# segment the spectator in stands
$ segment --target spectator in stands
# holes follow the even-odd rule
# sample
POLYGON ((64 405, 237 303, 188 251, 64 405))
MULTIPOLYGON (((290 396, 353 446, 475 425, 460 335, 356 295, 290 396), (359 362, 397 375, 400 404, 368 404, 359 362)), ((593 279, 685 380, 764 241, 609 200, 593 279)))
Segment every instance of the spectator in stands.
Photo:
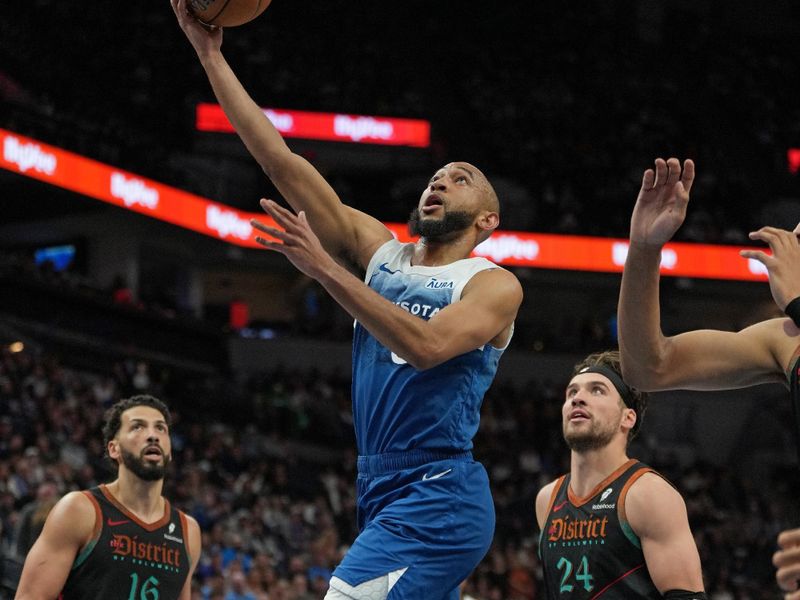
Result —
MULTIPOLYGON (((204 547, 195 577, 203 598, 223 598, 226 591, 220 549, 230 533, 242 534, 241 523, 232 508, 234 501, 251 514, 260 527, 247 533, 253 558, 247 580, 257 598, 269 593, 269 600, 290 599, 290 559, 300 556, 310 582, 324 583, 319 598, 327 587, 326 576, 315 576, 316 569, 329 572, 341 556, 340 541, 354 537, 352 476, 353 454, 326 445, 318 459, 302 459, 296 468, 313 491, 286 491, 285 485, 273 486, 271 471, 276 460, 290 447, 305 448, 308 438, 288 437, 289 430, 244 428, 235 418, 254 423, 250 406, 254 392, 266 381, 292 389, 294 380, 305 380, 307 389, 332 388, 333 397, 348 396, 349 380, 300 371, 277 370, 255 377, 253 387, 244 386, 241 398, 234 393, 238 386, 229 380, 203 382, 203 390, 225 389, 226 411, 211 422, 189 420, 190 410, 172 432, 184 438, 184 449, 175 459, 168 494, 175 504, 196 517, 203 515, 204 547), (334 491, 324 506, 340 505, 340 516, 333 516, 340 538, 317 527, 329 517, 304 524, 311 530, 300 547, 290 548, 287 535, 291 505, 301 506, 303 515, 320 513, 315 494, 330 489, 334 491), (246 464, 237 476, 237 488, 250 485, 256 493, 237 496, 225 474, 232 464, 224 458, 241 446, 246 464), (207 457, 203 453, 214 435, 223 440, 221 450, 207 457), (228 406, 239 406, 235 414, 228 406)), ((494 549, 465 584, 465 593, 477 600, 504 600, 512 596, 511 583, 525 578, 517 573, 521 568, 541 586, 536 556, 536 539, 530 527, 530 510, 539 487, 564 469, 557 391, 564 383, 552 380, 531 382, 523 386, 497 385, 490 390, 476 446, 490 473, 502 468, 508 478, 495 484, 497 527, 494 549), (504 448, 496 456, 492 448, 504 448)), ((680 454, 665 454, 661 445, 644 438, 635 453, 659 469, 686 492, 687 507, 706 571, 709 595, 723 589, 738 597, 754 597, 773 588, 774 573, 767 572, 772 540, 788 523, 796 502, 785 455, 759 466, 768 484, 754 487, 743 472, 700 462, 685 447, 680 454), (763 565, 761 570, 743 569, 734 555, 749 555, 752 565, 763 565), (747 527, 732 527, 731 523, 748 523, 747 527), (760 516, 753 522, 753 506, 760 516)), ((29 350, 16 354, 0 351, 0 433, 0 445, 17 432, 22 436, 15 449, 0 455, 0 538, 6 551, 15 547, 14 535, 21 511, 40 484, 32 479, 29 495, 17 498, 10 491, 10 480, 27 448, 37 446, 45 478, 66 492, 82 488, 80 472, 60 459, 58 450, 79 422, 87 423, 89 440, 98 435, 106 402, 93 393, 95 382, 111 379, 113 404, 129 376, 76 369, 51 353, 40 356, 29 350), (21 385, 35 370, 46 382, 53 398, 31 401, 33 387, 21 385)), ((98 482, 111 478, 102 461, 104 448, 87 444, 89 462, 95 464, 98 482)), ((776 421, 775 439, 792 439, 789 410, 776 421)), ((188 394, 169 403, 189 408, 198 398, 188 394)), ((154 385, 162 386, 163 369, 151 368, 154 385)))
POLYGON ((234 569, 229 575, 226 587, 227 591, 224 596, 224 600, 257 600, 255 593, 250 587, 247 581, 245 574, 242 570, 234 569))
POLYGON ((26 505, 19 513, 17 529, 15 533, 17 558, 23 559, 41 533, 46 519, 59 497, 58 486, 52 481, 44 481, 39 486, 36 493, 36 500, 26 505))

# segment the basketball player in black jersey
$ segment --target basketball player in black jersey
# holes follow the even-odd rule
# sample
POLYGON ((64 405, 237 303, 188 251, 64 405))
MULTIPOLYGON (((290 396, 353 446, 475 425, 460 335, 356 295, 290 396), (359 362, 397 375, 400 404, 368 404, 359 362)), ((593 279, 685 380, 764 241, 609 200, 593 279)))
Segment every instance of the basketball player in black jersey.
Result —
MULTIPOLYGON (((676 158, 655 160, 655 169, 646 170, 631 221, 629 251, 623 275, 618 314, 621 357, 625 379, 637 388, 650 391, 673 389, 722 390, 774 382, 782 383, 790 387, 798 427, 800 431, 800 261, 800 224, 791 232, 772 227, 765 227, 750 234, 751 239, 768 243, 771 255, 755 250, 741 252, 742 257, 759 261, 768 269, 771 292, 777 305, 788 316, 763 321, 737 332, 706 330, 692 331, 669 337, 663 336, 660 326, 659 287, 659 267, 662 248, 673 236, 684 220, 695 172, 692 160, 685 161, 683 167, 676 158)), ((774 557, 779 585, 790 594, 786 598, 800 600, 797 581, 800 577, 800 529, 782 533, 779 539, 780 550, 774 557)))
POLYGON ((118 467, 118 478, 111 483, 85 491, 69 493, 57 503, 46 520, 43 531, 27 556, 16 596, 17 600, 90 599, 117 600, 189 600, 191 596, 191 575, 198 561, 201 549, 201 536, 197 521, 175 508, 161 495, 165 473, 171 459, 170 416, 166 406, 153 396, 141 395, 117 402, 107 413, 104 434, 108 456, 118 467))
POLYGON ((628 442, 641 426, 647 396, 628 387, 619 372, 619 353, 610 351, 591 355, 576 366, 566 392, 562 412, 564 437, 571 450, 570 472, 541 489, 536 500, 536 513, 541 533, 539 546, 547 599, 602 599, 658 598, 705 599, 699 555, 690 530, 684 501, 676 489, 651 468, 627 456, 628 442))

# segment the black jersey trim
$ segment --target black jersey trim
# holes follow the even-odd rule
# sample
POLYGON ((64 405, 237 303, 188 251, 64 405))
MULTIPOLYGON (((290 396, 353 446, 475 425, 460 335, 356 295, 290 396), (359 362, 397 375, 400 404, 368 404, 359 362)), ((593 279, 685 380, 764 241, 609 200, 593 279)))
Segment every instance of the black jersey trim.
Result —
POLYGON ((799 460, 800 460, 800 347, 798 347, 793 357, 793 363, 789 371, 790 399, 795 422, 795 430, 796 442, 799 460))
POLYGON ((606 487, 625 473, 635 464, 639 462, 637 459, 629 458, 626 462, 616 469, 598 484, 584 497, 579 497, 574 493, 570 485, 567 489, 567 498, 574 507, 579 508, 590 501, 606 487))
POLYGON ((556 482, 552 491, 548 502, 548 506, 545 515, 545 520, 549 517, 558 494, 566 479, 566 475, 562 475, 556 482))
POLYGON ((789 365, 786 370, 786 378, 789 382, 789 385, 791 385, 793 376, 796 378, 800 369, 800 346, 798 346, 792 354, 792 356, 789 360, 789 365))
POLYGON ((793 353, 789 361, 788 366, 786 372, 787 380, 791 386, 793 381, 797 382, 798 374, 798 370, 800 370, 800 346, 798 346, 793 353))
POLYGON ((178 513, 181 526, 182 534, 184 542, 184 549, 188 559, 190 567, 193 563, 192 557, 190 549, 191 548, 189 536, 190 536, 188 521, 187 515, 182 511, 176 508, 176 512, 178 513))
POLYGON ((139 518, 123 505, 110 491, 105 484, 101 484, 99 487, 105 498, 117 508, 121 512, 146 531, 151 532, 164 527, 170 521, 171 515, 171 506, 169 502, 166 498, 162 497, 164 501, 164 513, 162 517, 153 523, 146 523, 139 518))

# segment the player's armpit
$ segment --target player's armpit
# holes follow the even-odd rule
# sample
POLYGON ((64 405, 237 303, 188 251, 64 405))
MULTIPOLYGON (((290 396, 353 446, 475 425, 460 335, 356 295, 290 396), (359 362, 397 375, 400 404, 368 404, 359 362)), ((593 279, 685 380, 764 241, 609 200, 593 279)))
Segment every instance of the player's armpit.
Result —
POLYGON ((670 590, 695 590, 700 591, 704 589, 699 554, 690 529, 684 500, 670 484, 655 473, 646 473, 632 485, 625 498, 625 515, 631 527, 640 540, 648 571, 656 587, 662 594, 670 590))
POLYGON ((786 382, 785 371, 794 348, 800 343, 800 335, 790 336, 787 330, 788 319, 775 319, 758 323, 738 332, 730 332, 711 330, 697 330, 662 339, 660 355, 648 361, 638 361, 631 354, 623 355, 623 375, 632 386, 645 391, 654 391, 671 389, 716 390, 739 388, 764 383, 786 382))
POLYGON ((97 516, 95 508, 90 499, 80 492, 72 492, 60 500, 52 509, 46 521, 42 532, 26 557, 16 597, 17 600, 52 600, 58 597, 80 550, 90 541, 95 527, 97 516))
POLYGON ((416 363, 426 369, 487 344, 503 348, 510 339, 511 329, 523 297, 522 287, 516 277, 508 271, 499 268, 478 272, 465 287, 460 301, 450 304, 429 320, 427 330, 417 349, 416 363))

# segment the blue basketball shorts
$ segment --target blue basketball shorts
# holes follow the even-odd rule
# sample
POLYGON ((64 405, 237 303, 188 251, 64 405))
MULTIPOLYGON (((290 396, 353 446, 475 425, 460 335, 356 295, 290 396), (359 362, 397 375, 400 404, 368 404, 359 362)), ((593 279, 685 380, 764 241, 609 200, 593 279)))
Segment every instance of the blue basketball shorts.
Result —
POLYGON ((359 457, 359 473, 357 482, 359 535, 333 575, 352 586, 405 569, 387 596, 391 600, 454 600, 459 597, 458 588, 487 553, 494 533, 495 515, 487 474, 482 465, 474 461, 469 451, 452 454, 416 450, 408 452, 359 457))

